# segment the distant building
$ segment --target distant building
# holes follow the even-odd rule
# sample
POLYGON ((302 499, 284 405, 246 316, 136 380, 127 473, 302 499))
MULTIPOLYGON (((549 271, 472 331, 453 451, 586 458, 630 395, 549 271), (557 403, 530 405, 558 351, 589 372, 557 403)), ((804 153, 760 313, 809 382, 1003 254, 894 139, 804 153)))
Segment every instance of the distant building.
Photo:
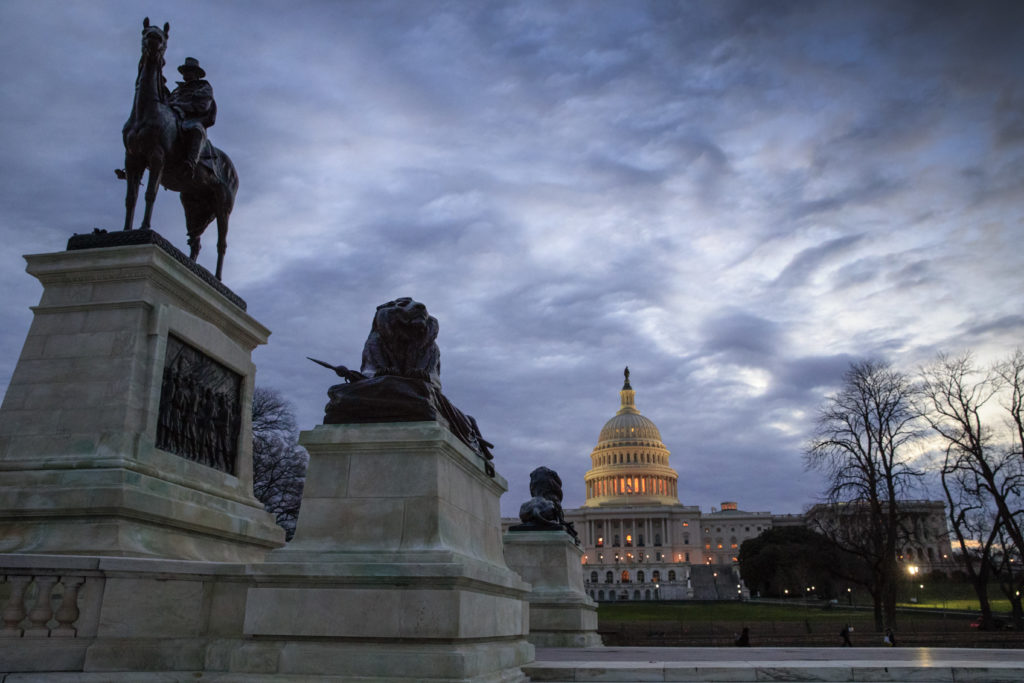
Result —
MULTIPOLYGON (((575 524, 584 554, 581 562, 587 593, 597 601, 634 600, 737 599, 750 595, 739 577, 737 562, 740 544, 775 526, 806 525, 805 515, 742 511, 736 502, 723 502, 719 508, 703 514, 698 506, 683 505, 678 499, 678 474, 669 464, 669 452, 656 425, 637 409, 627 367, 618 412, 604 424, 591 455, 592 467, 584 476, 586 499, 582 507, 565 511, 565 518, 575 524)), ((914 501, 921 509, 922 542, 907 546, 914 558, 937 558, 949 553, 949 542, 936 534, 945 528, 944 506, 938 501, 914 501)), ((519 521, 508 517, 502 521, 505 529, 519 521)))
MULTIPOLYGON (((910 575, 925 574, 935 571, 947 573, 956 568, 951 556, 951 549, 945 512, 945 505, 942 501, 916 500, 900 501, 899 507, 902 540, 899 546, 898 560, 910 575)), ((866 527, 867 508, 860 504, 815 504, 802 516, 805 525, 813 529, 831 534, 840 533, 857 533, 866 527)))

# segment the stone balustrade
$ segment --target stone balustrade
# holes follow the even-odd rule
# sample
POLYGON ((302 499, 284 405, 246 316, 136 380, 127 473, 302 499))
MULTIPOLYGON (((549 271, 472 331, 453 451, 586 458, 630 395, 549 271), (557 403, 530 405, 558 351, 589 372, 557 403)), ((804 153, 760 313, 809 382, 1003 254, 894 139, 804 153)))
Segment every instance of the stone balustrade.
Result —
POLYGON ((0 566, 0 602, 3 606, 0 615, 3 623, 0 638, 72 638, 95 635, 99 610, 87 608, 96 604, 102 593, 104 578, 96 572, 78 571, 63 573, 58 569, 37 569, 6 567, 0 566))

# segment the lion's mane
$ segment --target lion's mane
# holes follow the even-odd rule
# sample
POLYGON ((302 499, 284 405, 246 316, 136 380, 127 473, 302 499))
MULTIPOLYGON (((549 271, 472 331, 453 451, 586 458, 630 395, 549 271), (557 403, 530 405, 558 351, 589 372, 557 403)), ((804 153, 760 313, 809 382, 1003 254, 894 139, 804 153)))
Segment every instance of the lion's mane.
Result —
POLYGON ((369 377, 388 375, 427 380, 440 389, 440 352, 436 343, 439 327, 437 319, 428 314, 424 305, 408 297, 404 297, 379 305, 375 313, 370 333, 364 346, 361 369, 362 373, 369 377))

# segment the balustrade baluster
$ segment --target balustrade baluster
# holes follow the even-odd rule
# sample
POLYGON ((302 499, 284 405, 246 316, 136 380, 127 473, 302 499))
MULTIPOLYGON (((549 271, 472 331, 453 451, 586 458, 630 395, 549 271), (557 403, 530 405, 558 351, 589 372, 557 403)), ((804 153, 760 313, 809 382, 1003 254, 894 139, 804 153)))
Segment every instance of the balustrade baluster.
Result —
POLYGON ((62 601, 55 614, 58 624, 51 632, 51 637, 76 637, 77 629, 73 626, 80 614, 77 602, 79 588, 85 581, 84 577, 74 576, 65 576, 60 579, 64 589, 62 601))
POLYGON ((2 617, 5 626, 0 636, 11 637, 19 637, 23 634, 20 625, 26 614, 24 602, 26 588, 32 580, 32 576, 16 575, 8 575, 7 580, 11 587, 11 593, 2 613, 2 617))
POLYGON ((28 616, 30 624, 24 631, 25 636, 45 637, 49 635, 48 623, 54 614, 51 601, 51 594, 54 586, 57 582, 57 576, 37 576, 34 581, 38 591, 34 605, 28 616))

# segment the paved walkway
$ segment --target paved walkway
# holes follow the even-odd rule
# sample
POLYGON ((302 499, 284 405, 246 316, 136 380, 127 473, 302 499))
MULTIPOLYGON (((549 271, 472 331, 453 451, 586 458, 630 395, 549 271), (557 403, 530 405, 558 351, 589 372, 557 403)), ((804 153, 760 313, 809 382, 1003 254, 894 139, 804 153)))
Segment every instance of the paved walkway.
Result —
POLYGON ((1019 683, 1024 681, 1024 649, 914 648, 672 648, 609 647, 584 649, 537 649, 536 662, 523 669, 534 682, 608 681, 621 683, 655 681, 712 681, 722 683, 758 681, 826 681, 962 683, 1019 683))

